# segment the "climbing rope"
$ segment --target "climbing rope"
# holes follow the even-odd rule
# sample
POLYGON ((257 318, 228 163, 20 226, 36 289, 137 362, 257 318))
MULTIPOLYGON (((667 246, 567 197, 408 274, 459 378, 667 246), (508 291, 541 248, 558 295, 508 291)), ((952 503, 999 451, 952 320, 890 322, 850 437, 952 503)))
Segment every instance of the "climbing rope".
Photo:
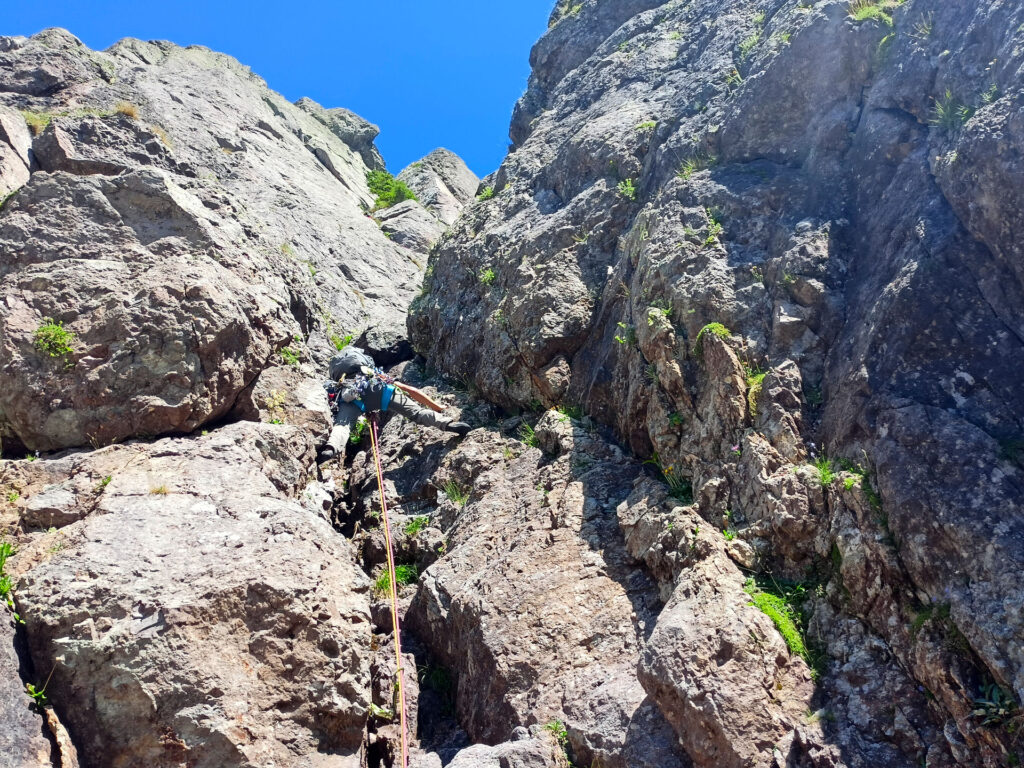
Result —
POLYGON ((371 438, 380 497, 384 532, 386 541, 387 563, 391 596, 391 608, 393 621, 396 664, 396 682, 399 702, 402 760, 399 768, 408 768, 409 760, 407 734, 406 706, 404 694, 402 658, 398 606, 398 595, 395 562, 388 515, 381 462, 378 447, 378 434, 376 414, 370 414, 371 438))

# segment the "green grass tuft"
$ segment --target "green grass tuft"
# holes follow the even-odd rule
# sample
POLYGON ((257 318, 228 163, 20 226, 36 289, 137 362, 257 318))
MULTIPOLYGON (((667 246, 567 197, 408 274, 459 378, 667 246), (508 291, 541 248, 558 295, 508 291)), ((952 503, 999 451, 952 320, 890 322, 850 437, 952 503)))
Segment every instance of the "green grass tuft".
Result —
POLYGON ((492 199, 495 195, 495 190, 493 186, 488 186, 483 189, 479 195, 477 195, 477 200, 484 201, 492 199))
POLYGON ((820 483, 823 488, 829 487, 836 477, 835 470, 835 465, 832 460, 822 455, 815 461, 813 465, 817 471, 820 483))
MULTIPOLYGON (((419 577, 418 568, 414 565, 398 565, 395 569, 395 579, 398 587, 409 585, 417 582, 419 577)), ((374 583, 373 590, 376 595, 383 597, 390 597, 391 593, 389 572, 385 569, 378 577, 374 583)))
POLYGON ((929 122, 934 125, 948 131, 954 131, 963 126, 973 115, 974 111, 954 97, 950 90, 946 90, 942 98, 934 100, 934 104, 929 122))
POLYGON ((449 500, 461 507, 465 506, 470 496, 471 490, 463 488, 454 480, 449 480, 442 486, 442 490, 449 500))
POLYGON ((620 195, 631 201, 637 201, 637 192, 632 179, 626 179, 619 182, 617 188, 620 195))
POLYGON ((904 0, 852 0, 848 10, 850 18, 859 22, 871 20, 879 21, 889 27, 893 26, 892 12, 904 2, 904 0))

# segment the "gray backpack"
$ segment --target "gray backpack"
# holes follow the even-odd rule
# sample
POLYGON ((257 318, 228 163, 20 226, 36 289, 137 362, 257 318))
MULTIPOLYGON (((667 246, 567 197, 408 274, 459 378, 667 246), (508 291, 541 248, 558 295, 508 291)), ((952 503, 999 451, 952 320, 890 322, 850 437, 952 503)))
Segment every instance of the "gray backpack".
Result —
POLYGON ((337 381, 344 375, 351 376, 360 372, 363 367, 375 369, 376 365, 372 358, 362 349, 354 346, 348 346, 332 358, 329 365, 329 375, 332 381, 337 381))

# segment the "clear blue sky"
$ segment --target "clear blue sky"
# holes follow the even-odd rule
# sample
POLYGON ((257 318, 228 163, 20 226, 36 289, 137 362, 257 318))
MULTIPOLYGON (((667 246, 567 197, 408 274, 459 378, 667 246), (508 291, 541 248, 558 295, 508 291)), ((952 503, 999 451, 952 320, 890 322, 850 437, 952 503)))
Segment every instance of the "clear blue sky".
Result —
POLYGON ((555 0, 516 0, 507 4, 474 0, 320 0, 273 2, 228 0, 147 2, 143 0, 6 0, 0 7, 0 35, 30 35, 52 25, 67 28, 93 49, 104 49, 123 37, 169 40, 182 45, 199 44, 236 56, 291 101, 307 95, 327 107, 345 106, 382 127, 377 144, 393 173, 440 145, 459 153, 480 177, 494 170, 505 156, 512 107, 527 85, 529 49, 544 31, 555 0))

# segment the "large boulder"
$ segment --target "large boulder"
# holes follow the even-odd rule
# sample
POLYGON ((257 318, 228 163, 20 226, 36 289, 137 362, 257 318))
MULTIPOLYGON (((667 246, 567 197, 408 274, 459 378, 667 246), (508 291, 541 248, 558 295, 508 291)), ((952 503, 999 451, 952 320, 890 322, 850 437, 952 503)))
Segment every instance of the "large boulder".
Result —
MULTIPOLYGON (((596 762, 609 768, 683 767, 670 727, 638 681, 636 671, 646 625, 654 625, 657 591, 624 551, 614 510, 628 493, 639 467, 615 448, 553 412, 536 427, 539 439, 558 453, 558 459, 487 430, 474 431, 430 473, 435 438, 397 419, 385 427, 381 449, 386 461, 415 453, 426 470, 410 462, 388 473, 388 501, 397 511, 416 516, 432 489, 463 489, 470 495, 465 507, 440 492, 430 520, 446 532, 445 554, 424 571, 405 624, 458 682, 455 703, 461 725, 473 740, 495 743, 509 740, 517 727, 563 723, 569 745, 578 763, 596 762)), ((374 481, 358 459, 351 483, 371 502, 374 481)))
POLYGON ((353 563, 351 548, 317 513, 301 504, 315 450, 305 433, 293 427, 242 422, 204 437, 111 447, 93 454, 109 474, 95 485, 82 520, 38 539, 20 554, 15 566, 16 595, 36 670, 53 671, 47 695, 69 729, 85 765, 210 766, 357 766, 369 704, 370 621, 368 602, 369 582, 353 563))
POLYGON ((29 153, 31 142, 27 126, 23 118, 14 110, 0 106, 0 207, 11 194, 20 188, 29 180, 31 160, 29 153))

